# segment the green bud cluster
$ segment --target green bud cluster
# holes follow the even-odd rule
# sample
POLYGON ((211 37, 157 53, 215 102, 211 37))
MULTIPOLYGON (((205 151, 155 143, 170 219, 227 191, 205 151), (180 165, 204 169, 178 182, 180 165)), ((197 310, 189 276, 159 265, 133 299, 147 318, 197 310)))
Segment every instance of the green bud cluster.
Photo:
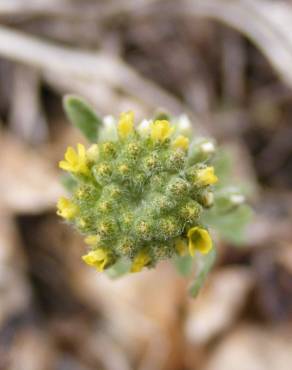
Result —
POLYGON ((202 194, 207 191, 210 193, 210 186, 213 182, 213 178, 209 179, 202 171, 211 168, 205 163, 195 163, 190 161, 188 151, 176 144, 174 140, 168 137, 161 139, 156 139, 149 135, 143 135, 133 128, 127 135, 119 136, 114 140, 109 140, 98 143, 98 154, 95 159, 86 160, 86 165, 88 169, 86 176, 75 173, 77 184, 72 195, 71 202, 77 210, 76 215, 69 221, 85 236, 97 237, 95 247, 102 248, 111 254, 111 264, 123 256, 131 260, 142 250, 150 256, 148 266, 153 266, 160 260, 169 258, 178 253, 176 249, 176 243, 178 239, 187 239, 187 233, 189 228, 195 225, 200 225, 200 216, 203 208, 209 206, 202 194))
MULTIPOLYGON (((85 262, 101 271, 121 260, 131 261, 133 272, 141 270, 144 266, 153 267, 158 261, 187 253, 193 256, 196 250, 207 255, 212 248, 212 242, 207 226, 203 224, 201 215, 216 203, 227 212, 242 202, 243 198, 234 189, 220 190, 217 197, 213 195, 213 186, 217 181, 212 162, 216 149, 214 140, 196 138, 189 144, 189 138, 180 134, 190 131, 189 120, 184 116, 173 125, 164 119, 143 122, 135 129, 131 112, 123 113, 117 125, 113 118, 99 121, 90 110, 87 115, 88 120, 85 133, 93 143, 87 150, 79 143, 76 151, 70 146, 65 153, 65 160, 60 162, 60 167, 70 173, 74 180, 70 198, 61 198, 58 203, 58 214, 67 220, 85 237, 85 241, 90 247, 89 253, 83 257, 85 262), (100 124, 98 136, 93 128, 100 124)), ((83 113, 87 108, 82 101, 78 101, 83 113)), ((78 121, 76 125, 82 128, 83 121, 78 121)))
POLYGON ((73 222, 78 230, 86 235, 99 235, 99 247, 109 248, 116 258, 123 256, 133 258, 139 250, 144 249, 149 253, 153 265, 159 260, 172 256, 175 252, 175 242, 177 238, 185 234, 188 227, 198 223, 203 205, 200 195, 201 188, 188 174, 190 170, 195 174, 197 166, 187 167, 187 153, 180 148, 173 148, 169 139, 156 143, 150 138, 143 138, 135 131, 125 139, 100 143, 100 154, 98 159, 90 164, 90 175, 85 179, 81 179, 73 194, 72 202, 79 207, 79 215, 73 222))

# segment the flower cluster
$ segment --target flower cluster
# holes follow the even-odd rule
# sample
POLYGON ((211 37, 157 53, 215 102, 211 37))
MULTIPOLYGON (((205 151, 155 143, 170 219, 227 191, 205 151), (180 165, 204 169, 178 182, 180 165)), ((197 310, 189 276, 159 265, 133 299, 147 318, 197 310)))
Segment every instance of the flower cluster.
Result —
POLYGON ((214 143, 209 140, 195 140, 189 143, 189 138, 183 135, 178 126, 164 119, 143 122, 135 128, 133 112, 126 112, 121 115, 118 123, 111 127, 111 138, 94 143, 87 149, 81 144, 77 144, 77 150, 71 147, 67 149, 64 159, 59 164, 62 169, 69 172, 77 181, 70 198, 60 197, 57 206, 57 213, 82 233, 88 246, 88 253, 82 257, 84 262, 100 271, 109 268, 121 259, 130 260, 132 272, 138 272, 144 267, 154 267, 158 261, 171 258, 176 255, 182 256, 188 254, 193 256, 196 251, 206 255, 212 248, 212 241, 207 226, 203 224, 200 218, 203 210, 212 206, 213 200, 212 187, 218 180, 211 162, 215 149, 214 143))

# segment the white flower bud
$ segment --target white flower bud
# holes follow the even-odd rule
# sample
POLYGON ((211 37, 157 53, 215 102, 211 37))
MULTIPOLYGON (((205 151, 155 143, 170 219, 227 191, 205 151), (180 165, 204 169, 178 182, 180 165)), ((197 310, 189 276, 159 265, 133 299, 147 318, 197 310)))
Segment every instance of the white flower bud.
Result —
POLYGON ((154 122, 151 120, 144 119, 144 121, 143 119, 139 125, 138 124, 137 131, 143 136, 145 136, 150 133, 151 124, 154 122))
POLYGON ((224 212, 228 212, 228 211, 238 207, 244 203, 246 199, 245 200, 245 196, 239 191, 241 190, 236 187, 229 187, 222 190, 223 191, 217 193, 216 200, 216 204, 220 211, 224 212))
POLYGON ((192 126, 191 122, 189 118, 186 114, 183 114, 178 117, 176 125, 176 132, 183 135, 190 136, 192 133, 192 126))
POLYGON ((117 140, 117 122, 116 120, 113 116, 109 115, 108 115, 103 118, 103 123, 102 127, 99 132, 99 141, 116 140, 117 140))
POLYGON ((216 145, 214 140, 207 138, 198 138, 198 139, 192 142, 190 146, 189 153, 189 162, 190 164, 194 164, 199 162, 203 162, 209 160, 215 153, 216 149, 216 145))
POLYGON ((214 154, 215 150, 215 146, 214 141, 208 140, 206 140, 201 143, 200 147, 202 151, 203 152, 210 155, 213 154, 214 154))
POLYGON ((230 201, 235 205, 240 205, 244 203, 245 201, 245 196, 242 194, 232 194, 230 197, 230 201))

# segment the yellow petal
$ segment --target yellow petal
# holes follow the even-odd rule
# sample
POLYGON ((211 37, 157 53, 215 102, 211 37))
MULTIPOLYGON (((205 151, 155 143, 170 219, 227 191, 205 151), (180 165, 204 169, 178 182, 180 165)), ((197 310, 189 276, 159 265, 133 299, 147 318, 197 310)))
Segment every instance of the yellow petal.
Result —
POLYGON ((173 142, 173 146, 177 148, 184 149, 182 150, 187 150, 189 146, 189 139, 186 137, 182 135, 179 135, 173 142))
POLYGON ((140 251, 134 258, 131 268, 131 272, 140 272, 151 260, 150 256, 149 255, 146 251, 140 251))
POLYGON ((74 147, 69 146, 66 151, 65 154, 65 158, 69 163, 73 163, 76 162, 78 157, 77 154, 73 148, 74 147))
POLYGON ((125 138, 133 131, 134 125, 134 114, 132 111, 128 111, 121 114, 120 119, 118 125, 118 132, 121 138, 125 138))
POLYGON ((84 160, 86 156, 86 153, 85 148, 83 144, 78 143, 77 146, 78 156, 79 158, 84 160))
POLYGON ((70 171, 72 167, 69 162, 63 160, 59 162, 59 168, 60 168, 66 171, 70 171))
POLYGON ((98 248, 98 249, 91 251, 87 254, 83 256, 82 255, 82 260, 87 264, 90 266, 94 267, 100 272, 102 272, 108 263, 109 261, 109 256, 107 251, 101 248, 98 248))
POLYGON ((151 125, 151 138, 156 141, 163 141, 167 139, 172 133, 174 129, 174 128, 170 126, 170 123, 166 120, 155 120, 151 125))
POLYGON ((73 219, 77 216, 78 212, 79 211, 77 206, 70 200, 64 197, 60 197, 57 204, 57 214, 62 217, 68 220, 72 220, 73 219))
POLYGON ((207 230, 197 226, 195 227, 194 227, 189 230, 187 235, 189 239, 189 252, 191 256, 194 256, 196 250, 200 251, 203 254, 207 254, 212 248, 212 240, 207 230))
POLYGON ((203 186, 211 185, 217 183, 218 179, 214 172, 214 167, 210 166, 202 169, 199 169, 197 173, 197 180, 200 185, 203 186))

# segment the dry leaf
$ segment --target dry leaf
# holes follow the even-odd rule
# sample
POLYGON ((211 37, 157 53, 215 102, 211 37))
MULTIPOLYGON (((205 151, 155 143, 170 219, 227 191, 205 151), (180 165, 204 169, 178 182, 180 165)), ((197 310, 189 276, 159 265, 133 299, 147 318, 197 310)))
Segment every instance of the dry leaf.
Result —
POLYGON ((231 333, 218 347, 214 352, 207 364, 202 370, 217 370, 219 369, 230 370, 291 370, 292 358, 292 334, 291 326, 277 330, 272 330, 249 325, 245 325, 231 333))
POLYGON ((9 135, 2 135, 0 142, 0 155, 3 159, 1 163, 0 200, 1 208, 5 208, 12 212, 37 212, 49 208, 54 207, 58 196, 62 193, 62 189, 59 183, 56 171, 48 163, 37 151, 34 151, 9 135))
POLYGON ((191 343, 197 344, 204 344, 231 326, 236 319, 239 313, 246 301, 247 295, 252 285, 252 276, 250 270, 245 268, 235 267, 233 268, 224 268, 214 273, 210 278, 207 285, 201 292, 199 296, 196 300, 189 301, 188 312, 185 327, 185 332, 188 339, 191 343))

